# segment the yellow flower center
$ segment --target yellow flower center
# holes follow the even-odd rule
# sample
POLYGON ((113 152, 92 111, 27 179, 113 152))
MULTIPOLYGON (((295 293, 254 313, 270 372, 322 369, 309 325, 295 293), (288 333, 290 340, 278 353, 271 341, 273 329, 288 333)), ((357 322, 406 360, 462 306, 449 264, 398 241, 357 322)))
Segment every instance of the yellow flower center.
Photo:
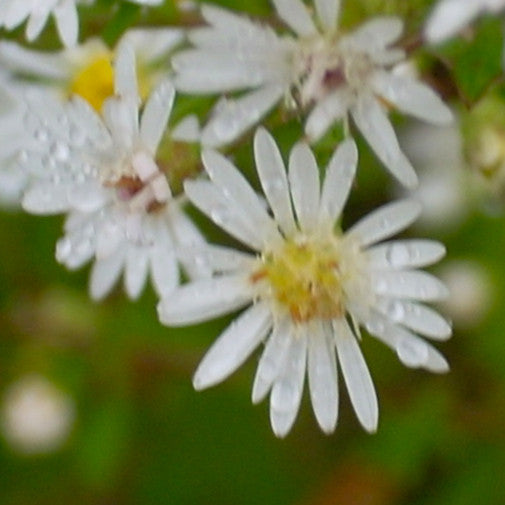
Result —
POLYGON ((252 282, 259 283, 267 287, 269 294, 279 305, 287 310, 295 322, 300 323, 316 318, 326 320, 337 318, 343 316, 345 311, 343 296, 341 260, 341 237, 332 236, 329 240, 322 241, 317 239, 287 240, 279 250, 265 255, 262 259, 262 264, 251 278, 252 282))
POLYGON ((102 106, 105 100, 114 94, 114 71, 112 65, 112 55, 106 53, 96 57, 87 65, 76 74, 70 86, 70 94, 78 94, 88 102, 97 112, 101 112, 102 106))
MULTIPOLYGON (((114 69, 112 64, 113 58, 113 54, 108 52, 102 52, 89 61, 89 63, 77 72, 71 82, 69 88, 69 95, 76 94, 80 96, 84 99, 100 114, 105 100, 114 94, 114 69)), ((138 63, 137 68, 137 77, 140 97, 143 101, 147 98, 153 86, 153 77, 146 67, 138 63)))

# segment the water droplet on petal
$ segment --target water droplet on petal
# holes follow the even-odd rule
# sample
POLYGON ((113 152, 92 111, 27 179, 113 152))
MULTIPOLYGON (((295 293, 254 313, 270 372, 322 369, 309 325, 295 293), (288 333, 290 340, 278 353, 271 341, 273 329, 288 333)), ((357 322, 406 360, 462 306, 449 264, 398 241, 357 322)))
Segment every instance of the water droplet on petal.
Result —
POLYGON ((399 341, 396 348, 396 351, 400 359, 406 366, 415 368, 424 364, 428 358, 428 349, 426 343, 419 339, 409 338, 404 338, 399 341))
POLYGON ((409 249, 405 244, 398 243, 394 243, 389 246, 386 252, 386 258, 388 262, 393 268, 397 268, 406 265, 410 261, 411 257, 411 253, 409 249))
POLYGON ((386 310, 387 314, 392 320, 396 322, 400 322, 404 319, 406 312, 405 307, 403 303, 399 301, 393 301, 388 304, 386 310))

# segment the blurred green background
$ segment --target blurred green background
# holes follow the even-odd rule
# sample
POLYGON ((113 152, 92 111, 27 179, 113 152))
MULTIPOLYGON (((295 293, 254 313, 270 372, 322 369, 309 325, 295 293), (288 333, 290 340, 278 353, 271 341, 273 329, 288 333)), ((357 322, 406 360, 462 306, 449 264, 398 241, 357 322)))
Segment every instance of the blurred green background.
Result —
MULTIPOLYGON (((342 387, 339 424, 333 436, 322 435, 314 420, 306 393, 295 427, 284 441, 276 439, 269 426, 267 402, 254 407, 249 399, 258 354, 225 383, 201 394, 193 391, 190 378, 201 356, 228 320, 178 330, 164 328, 157 322, 155 296, 150 286, 138 302, 130 303, 119 288, 101 304, 91 303, 86 292, 88 269, 70 273, 56 263, 53 250, 62 226, 62 218, 37 218, 12 210, 0 213, 0 406, 3 436, 0 443, 0 505, 90 504, 199 505, 499 505, 505 503, 505 379, 504 301, 505 297, 505 222, 497 192, 487 188, 460 205, 458 222, 444 227, 445 215, 408 234, 444 241, 449 255, 436 270, 453 288, 453 298, 442 311, 454 319, 454 338, 437 346, 449 359, 452 371, 441 377, 403 367, 394 354, 366 335, 362 345, 380 400, 379 433, 370 436, 361 430, 342 387), (8 431, 7 419, 16 394, 15 385, 35 376, 48 381, 64 418, 64 437, 50 450, 37 450, 8 431)), ((501 97, 501 82, 495 80, 500 69, 501 31, 497 20, 484 20, 470 40, 458 40, 439 49, 421 52, 419 60, 440 90, 450 81, 449 99, 465 97, 467 108, 461 108, 461 118, 471 114, 471 106, 487 91, 501 97), (434 71, 449 60, 450 79, 434 71), (475 79, 476 53, 471 41, 480 48, 480 71, 475 79)), ((193 22, 193 14, 178 10, 173 1, 151 10, 103 1, 82 9, 81 31, 84 37, 100 31, 111 45, 128 26, 193 22)), ((344 227, 394 194, 394 184, 384 173, 365 145, 360 143, 361 169, 344 221, 344 227)), ((344 3, 344 22, 352 25, 368 14, 399 13, 406 16, 409 36, 414 38, 433 1, 348 1, 344 3)), ((228 0, 217 3, 266 17, 272 17, 268 1, 228 0)), ((274 127, 285 152, 296 139, 301 127, 294 119, 287 127, 274 127)), ((251 171, 251 145, 244 141, 236 158, 239 165, 251 171)), ((340 132, 333 132, 319 145, 318 157, 327 159, 340 132)), ((47 27, 38 47, 58 47, 53 26, 47 27)), ((472 194, 471 182, 466 180, 456 191, 472 194)), ((22 41, 24 27, 8 37, 22 41)), ((22 415, 40 419, 29 407, 22 415)), ((436 183, 443 193, 455 188, 436 183)), ((211 238, 217 234, 207 224, 206 230, 211 238)))

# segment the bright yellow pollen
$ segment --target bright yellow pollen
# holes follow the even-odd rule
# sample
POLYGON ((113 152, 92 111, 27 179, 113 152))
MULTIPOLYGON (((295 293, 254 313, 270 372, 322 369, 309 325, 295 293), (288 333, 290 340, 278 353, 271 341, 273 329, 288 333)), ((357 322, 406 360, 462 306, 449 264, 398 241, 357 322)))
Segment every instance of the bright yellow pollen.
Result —
POLYGON ((96 111, 101 112, 102 106, 105 100, 114 94, 114 73, 112 65, 112 56, 109 54, 102 54, 95 58, 86 66, 75 75, 70 87, 70 94, 78 94, 87 101, 96 111))
POLYGON ((299 323, 308 321, 315 318, 327 320, 342 316, 344 312, 341 276, 339 269, 338 241, 324 242, 308 240, 301 243, 293 241, 286 241, 281 249, 264 257, 263 264, 252 277, 252 282, 266 281, 270 288, 272 296, 279 304, 287 309, 294 321, 299 323))

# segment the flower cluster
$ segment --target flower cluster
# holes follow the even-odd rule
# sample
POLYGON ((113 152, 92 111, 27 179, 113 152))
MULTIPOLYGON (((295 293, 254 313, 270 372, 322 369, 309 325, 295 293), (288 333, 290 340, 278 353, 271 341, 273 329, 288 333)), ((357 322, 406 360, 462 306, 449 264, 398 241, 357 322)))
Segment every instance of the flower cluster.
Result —
MULTIPOLYGON (((202 23, 184 30, 178 27, 127 30, 113 49, 97 38, 77 45, 77 5, 91 2, 73 0, 4 1, 0 25, 10 30, 27 20, 26 37, 32 41, 52 14, 65 49, 55 53, 31 50, 11 41, 0 41, 0 97, 0 194, 33 215, 65 214, 64 234, 56 244, 56 260, 73 270, 93 261, 89 288, 92 299, 105 298, 123 274, 125 291, 132 300, 140 296, 149 276, 159 299, 159 321, 168 326, 190 325, 243 310, 220 335, 198 366, 192 382, 198 391, 221 382, 241 366, 263 344, 251 396, 255 404, 270 394, 270 417, 274 434, 285 437, 295 421, 307 376, 311 402, 319 427, 328 434, 337 426, 339 397, 338 376, 342 377, 359 423, 370 433, 378 428, 378 403, 373 383, 360 346, 364 330, 393 350, 404 365, 440 373, 449 370, 445 358, 425 340, 443 341, 451 336, 451 324, 426 304, 446 298, 448 289, 434 276, 421 270, 445 256, 444 245, 428 239, 391 239, 417 219, 422 207, 411 197, 380 206, 350 227, 341 227, 344 208, 355 183, 359 156, 357 139, 362 136, 385 168, 407 189, 418 184, 416 171, 400 147, 390 114, 403 113, 434 125, 450 124, 453 115, 435 91, 414 74, 403 71, 408 54, 402 42, 404 23, 397 17, 375 17, 348 31, 340 27, 341 0, 314 0, 312 7, 299 0, 271 0, 279 22, 272 26, 208 3, 201 6, 202 23), (244 247, 210 244, 185 211, 190 203, 244 247), (284 157, 268 127, 274 110, 276 122, 297 121, 304 132, 284 157), (176 93, 220 97, 205 117, 178 113, 176 93), (248 180, 232 159, 236 147, 251 140, 261 193, 248 180), (332 143, 328 164, 321 170, 318 145, 332 143)), ((498 9, 500 2, 471 2, 462 10, 447 0, 436 9, 426 30, 433 40, 441 38, 439 23, 455 8, 459 14, 454 31, 481 8, 498 9)), ((162 0, 135 0, 138 5, 157 6, 162 0)))

